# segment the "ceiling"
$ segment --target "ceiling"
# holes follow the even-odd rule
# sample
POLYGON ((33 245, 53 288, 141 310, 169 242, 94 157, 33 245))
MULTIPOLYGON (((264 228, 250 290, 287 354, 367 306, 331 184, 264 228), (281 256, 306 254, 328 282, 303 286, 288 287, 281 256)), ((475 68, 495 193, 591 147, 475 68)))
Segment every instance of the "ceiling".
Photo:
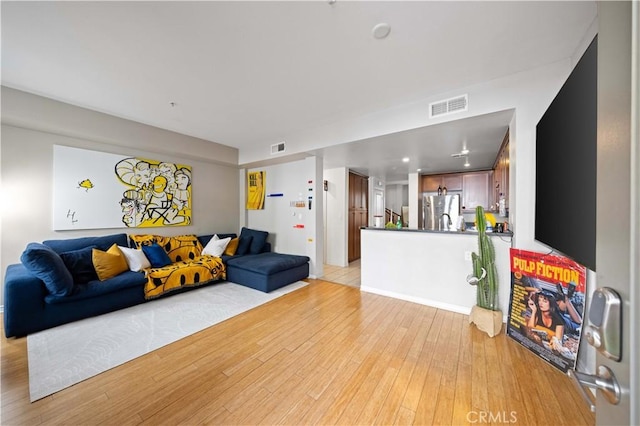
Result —
MULTIPOLYGON (((316 1, 102 2, 2 2, 2 85, 238 148, 240 154, 283 141, 295 146, 294 136, 416 101, 462 87, 571 58, 598 13, 595 2, 530 2, 342 1, 316 1), (382 22, 390 24, 391 32, 386 39, 373 38, 372 27, 382 22)), ((325 168, 344 166, 393 180, 420 166, 430 172, 460 170, 463 160, 450 158, 462 141, 475 141, 474 155, 470 158, 475 168, 490 167, 514 111, 507 111, 440 125, 312 151, 324 157, 325 168), (411 158, 410 163, 396 164, 399 152, 411 158)))
POLYGON ((513 115, 513 109, 500 112, 458 120, 451 122, 419 128, 349 143, 336 145, 313 152, 324 157, 324 167, 328 169, 348 165, 352 170, 365 175, 384 177, 387 183, 407 181, 409 173, 442 173, 467 170, 481 170, 491 168, 495 161, 513 115), (459 154, 464 148, 470 151, 467 156, 453 157, 452 154, 459 154), (468 158, 469 167, 463 166, 468 158), (408 158, 409 162, 403 162, 404 157, 408 158))

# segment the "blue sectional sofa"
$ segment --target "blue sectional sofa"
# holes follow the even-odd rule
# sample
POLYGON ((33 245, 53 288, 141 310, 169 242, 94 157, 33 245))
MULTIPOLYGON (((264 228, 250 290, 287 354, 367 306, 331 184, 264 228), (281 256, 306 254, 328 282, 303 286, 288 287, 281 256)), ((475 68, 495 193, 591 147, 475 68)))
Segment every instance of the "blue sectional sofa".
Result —
MULTIPOLYGON (((79 253, 94 248, 105 251, 114 244, 124 247, 132 246, 126 233, 105 236, 45 241, 41 244, 31 242, 25 251, 35 250, 38 256, 23 257, 23 263, 10 265, 5 273, 4 294, 4 327, 6 337, 21 336, 74 321, 147 302, 143 289, 147 281, 144 272, 126 271, 103 281, 95 279, 84 282, 78 277, 87 272, 80 267, 80 262, 69 261, 69 254, 79 253), (62 284, 68 283, 71 278, 72 285, 62 284)), ((266 240, 267 232, 243 228, 239 238, 243 253, 231 256, 223 255, 222 260, 226 268, 226 280, 265 292, 269 292, 309 276, 309 257, 271 252, 271 246, 266 240)), ((214 234, 196 237, 204 247, 214 234)), ((237 234, 216 234, 221 238, 230 237, 235 238, 237 234)), ((194 290, 199 287, 187 287, 178 291, 194 290)))

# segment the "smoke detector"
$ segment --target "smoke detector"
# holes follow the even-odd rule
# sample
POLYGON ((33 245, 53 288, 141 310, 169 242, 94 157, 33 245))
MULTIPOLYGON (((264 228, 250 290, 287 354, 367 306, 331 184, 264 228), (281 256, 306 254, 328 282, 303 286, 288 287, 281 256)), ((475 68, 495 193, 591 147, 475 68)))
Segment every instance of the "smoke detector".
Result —
POLYGON ((389 34, 391 29, 389 24, 385 23, 379 23, 373 27, 372 32, 373 37, 377 39, 382 39, 386 38, 389 34))

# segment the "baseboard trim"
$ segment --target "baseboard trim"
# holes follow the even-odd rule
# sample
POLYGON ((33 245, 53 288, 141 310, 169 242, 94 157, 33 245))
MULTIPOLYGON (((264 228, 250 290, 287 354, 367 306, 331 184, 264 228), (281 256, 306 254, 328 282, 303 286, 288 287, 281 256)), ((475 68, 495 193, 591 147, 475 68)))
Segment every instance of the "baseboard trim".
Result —
POLYGON ((467 315, 471 312, 471 309, 463 306, 444 303, 427 299, 389 291, 381 290, 365 286, 361 286, 361 291, 367 292, 398 299, 416 303, 462 314, 467 315))
MULTIPOLYGON (((432 300, 389 291, 381 290, 365 286, 361 286, 361 291, 380 295, 398 299, 432 307, 449 311, 466 315, 470 315, 471 308, 464 306, 450 304, 432 300)), ((507 315, 503 313, 503 323, 507 323, 507 315)))

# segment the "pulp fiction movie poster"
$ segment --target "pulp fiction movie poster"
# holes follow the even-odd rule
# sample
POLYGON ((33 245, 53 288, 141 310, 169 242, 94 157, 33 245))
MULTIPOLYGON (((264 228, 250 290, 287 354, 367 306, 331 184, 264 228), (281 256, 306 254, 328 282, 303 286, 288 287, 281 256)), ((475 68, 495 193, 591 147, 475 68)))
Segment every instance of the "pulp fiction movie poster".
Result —
POLYGON ((563 372, 575 367, 578 351, 585 301, 586 279, 586 268, 566 257, 550 254, 545 254, 511 248, 510 252, 511 270, 511 295, 507 328, 507 334, 512 338, 563 372))

